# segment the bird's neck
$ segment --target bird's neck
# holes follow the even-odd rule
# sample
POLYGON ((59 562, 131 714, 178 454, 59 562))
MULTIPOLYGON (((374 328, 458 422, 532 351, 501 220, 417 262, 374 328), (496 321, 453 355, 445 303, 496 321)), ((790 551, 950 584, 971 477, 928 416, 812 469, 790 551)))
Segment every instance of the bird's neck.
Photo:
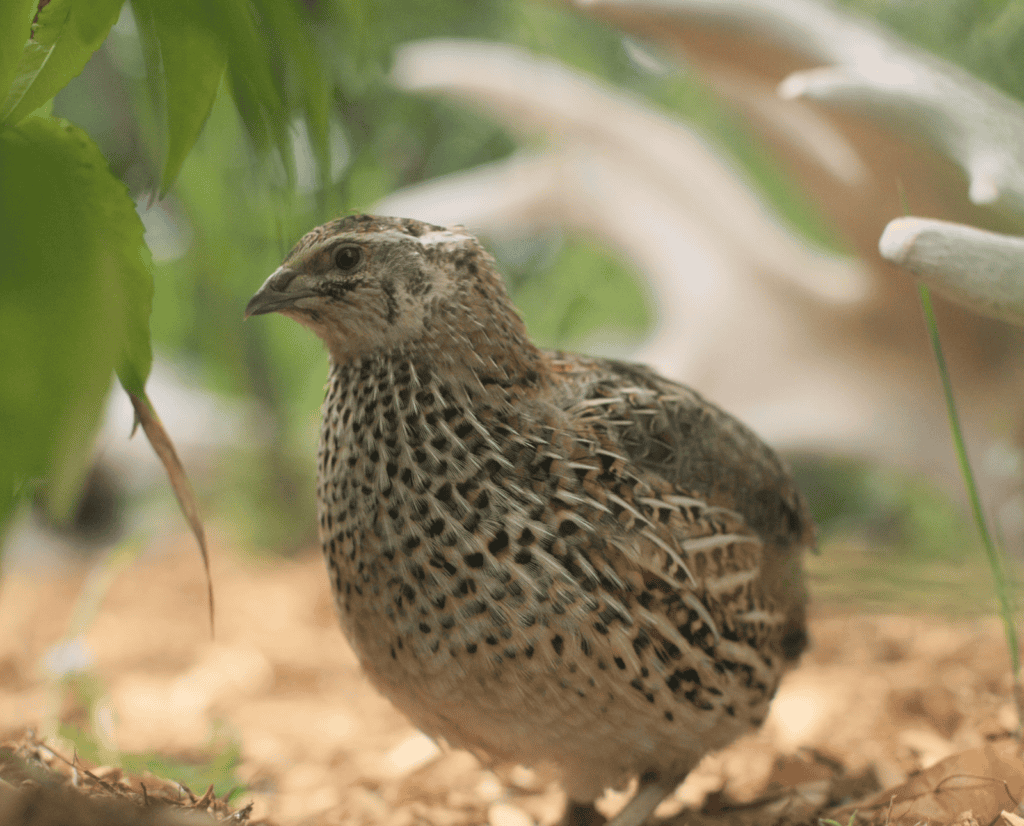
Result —
POLYGON ((546 357, 529 339, 524 323, 505 296, 482 295, 470 294, 457 303, 442 305, 431 315, 419 346, 421 353, 443 369, 452 380, 465 382, 471 386, 482 383, 484 387, 515 388, 527 393, 547 380, 548 370, 546 357))
POLYGON ((481 334, 472 350, 463 342, 437 342, 435 346, 426 346, 420 341, 416 347, 402 347, 374 352, 359 358, 341 360, 331 356, 330 381, 354 388, 374 386, 372 390, 363 391, 364 396, 389 396, 401 393, 401 407, 405 406, 405 388, 413 395, 423 392, 449 399, 462 406, 507 410, 537 396, 550 382, 550 369, 545 355, 530 343, 509 343, 506 348, 498 348, 492 338, 481 334))
POLYGON ((417 389, 442 384, 467 401, 500 408, 527 400, 547 386, 551 379, 549 358, 528 339, 524 324, 510 306, 506 311, 492 309, 488 314, 472 315, 473 323, 451 317, 443 309, 432 315, 415 341, 370 351, 358 357, 331 351, 332 375, 340 371, 351 381, 365 374, 394 376, 409 374, 417 389))

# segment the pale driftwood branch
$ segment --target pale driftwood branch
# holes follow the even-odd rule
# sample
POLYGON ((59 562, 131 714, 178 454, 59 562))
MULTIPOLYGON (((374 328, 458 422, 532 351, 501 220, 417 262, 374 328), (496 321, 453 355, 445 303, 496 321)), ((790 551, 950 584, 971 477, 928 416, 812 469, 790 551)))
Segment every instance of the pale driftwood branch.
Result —
POLYGON ((1024 238, 1004 235, 950 222, 913 217, 903 217, 890 222, 880 239, 879 250, 883 257, 912 271, 928 285, 952 300, 977 312, 1024 326, 1024 238))
POLYGON ((801 96, 833 105, 855 106, 875 116, 907 122, 963 167, 968 176, 970 200, 980 204, 1000 204, 1024 216, 1024 108, 1016 101, 949 65, 937 70, 921 65, 907 66, 887 77, 876 68, 868 72, 861 67, 830 67, 799 72, 789 76, 780 87, 780 93, 786 96, 801 96))
POLYGON ((1024 105, 959 68, 909 44, 882 27, 819 0, 587 0, 580 5, 603 9, 657 12, 688 20, 755 34, 820 63, 824 66, 791 74, 779 85, 782 97, 803 97, 831 105, 857 108, 871 116, 889 121, 895 119, 924 136, 937 148, 962 166, 969 178, 969 198, 978 204, 997 204, 1024 216, 1024 105))
MULTIPOLYGON (((680 223, 697 226, 711 246, 721 245, 725 257, 828 303, 849 304, 862 300, 870 288, 865 268, 856 262, 808 248, 805 242, 787 230, 751 188, 689 125, 655 110, 645 102, 549 58, 539 57, 517 47, 477 41, 436 39, 405 44, 396 53, 392 80, 409 91, 439 93, 474 102, 516 131, 546 136, 553 148, 534 159, 521 155, 477 175, 459 176, 456 188, 449 179, 433 185, 450 191, 442 198, 433 190, 428 196, 437 204, 475 206, 473 211, 497 212, 529 215, 531 221, 563 220, 596 230, 617 245, 625 228, 635 238, 637 229, 666 223, 669 216, 680 215, 680 223), (608 216, 605 204, 622 204, 636 199, 638 203, 629 220, 608 216), (665 203, 659 216, 654 204, 665 203)), ((657 257, 672 259, 672 250, 657 250, 657 257)), ((674 243, 687 244, 683 233, 674 243)))

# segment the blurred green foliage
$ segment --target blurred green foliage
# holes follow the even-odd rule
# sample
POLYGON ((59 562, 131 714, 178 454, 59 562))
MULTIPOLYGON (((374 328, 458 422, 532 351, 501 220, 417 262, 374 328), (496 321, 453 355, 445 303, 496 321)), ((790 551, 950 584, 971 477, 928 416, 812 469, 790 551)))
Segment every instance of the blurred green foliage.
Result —
POLYGON ((881 467, 850 459, 816 457, 794 461, 793 470, 813 512, 820 532, 827 537, 854 538, 898 556, 901 561, 956 562, 981 547, 963 508, 953 504, 947 494, 921 478, 890 468, 881 467))
MULTIPOLYGON (((194 793, 197 797, 202 796, 211 785, 215 795, 229 803, 236 801, 245 791, 246 787, 237 779, 236 770, 241 761, 241 748, 238 738, 230 736, 226 730, 216 732, 201 753, 177 758, 154 752, 138 752, 118 751, 114 753, 104 745, 89 725, 81 726, 73 722, 62 722, 57 730, 60 736, 74 744, 76 756, 86 762, 101 765, 117 764, 126 774, 145 777, 147 771, 162 779, 172 779, 194 793)), ((82 694, 80 686, 74 685, 77 694, 82 694)), ((77 701, 84 702, 89 698, 83 695, 77 701)))
MULTIPOLYGON (((820 605, 847 606, 858 610, 923 611, 961 618, 993 613, 999 609, 983 547, 965 504, 952 502, 948 494, 921 478, 901 471, 850 459, 807 457, 792 462, 794 473, 807 498, 819 530, 819 536, 827 545, 825 552, 805 559, 812 600, 820 605)), ((1008 588, 1019 591, 1024 574, 1018 559, 1008 566, 1008 588)))

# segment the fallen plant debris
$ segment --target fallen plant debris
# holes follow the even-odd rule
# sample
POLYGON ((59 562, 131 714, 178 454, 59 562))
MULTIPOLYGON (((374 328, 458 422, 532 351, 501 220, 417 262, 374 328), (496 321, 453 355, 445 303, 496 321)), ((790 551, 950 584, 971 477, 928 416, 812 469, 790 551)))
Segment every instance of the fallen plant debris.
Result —
POLYGON ((51 748, 31 729, 15 739, 4 741, 0 748, 0 823, 4 826, 93 826, 201 826, 205 824, 228 823, 244 826, 260 826, 249 819, 251 804, 236 810, 215 795, 212 784, 204 795, 198 796, 182 784, 148 773, 144 776, 129 776, 117 767, 87 767, 75 754, 69 758, 51 748))
POLYGON ((1017 809, 1024 798, 1024 764, 1019 743, 1006 739, 998 743, 952 755, 915 775, 903 784, 886 790, 855 806, 847 806, 832 812, 830 817, 845 825, 853 815, 856 823, 901 825, 922 823, 955 824, 975 822, 979 824, 995 823, 1004 811, 1017 809))

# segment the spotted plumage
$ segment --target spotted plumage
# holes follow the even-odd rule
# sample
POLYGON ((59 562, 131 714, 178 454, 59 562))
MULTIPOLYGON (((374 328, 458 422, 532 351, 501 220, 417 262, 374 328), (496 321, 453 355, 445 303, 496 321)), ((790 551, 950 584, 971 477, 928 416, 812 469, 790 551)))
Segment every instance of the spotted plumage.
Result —
POLYGON ((616 823, 640 824, 706 752, 723 746, 762 720, 781 677, 805 644, 801 553, 813 544, 813 528, 802 499, 779 459, 751 431, 694 392, 641 366, 538 349, 530 342, 489 256, 467 232, 404 219, 356 215, 331 222, 305 236, 251 301, 246 313, 283 312, 314 330, 327 344, 331 359, 319 454, 318 495, 321 539, 342 625, 370 680, 425 732, 495 759, 559 768, 577 819, 606 788, 640 775, 641 790, 616 823))

